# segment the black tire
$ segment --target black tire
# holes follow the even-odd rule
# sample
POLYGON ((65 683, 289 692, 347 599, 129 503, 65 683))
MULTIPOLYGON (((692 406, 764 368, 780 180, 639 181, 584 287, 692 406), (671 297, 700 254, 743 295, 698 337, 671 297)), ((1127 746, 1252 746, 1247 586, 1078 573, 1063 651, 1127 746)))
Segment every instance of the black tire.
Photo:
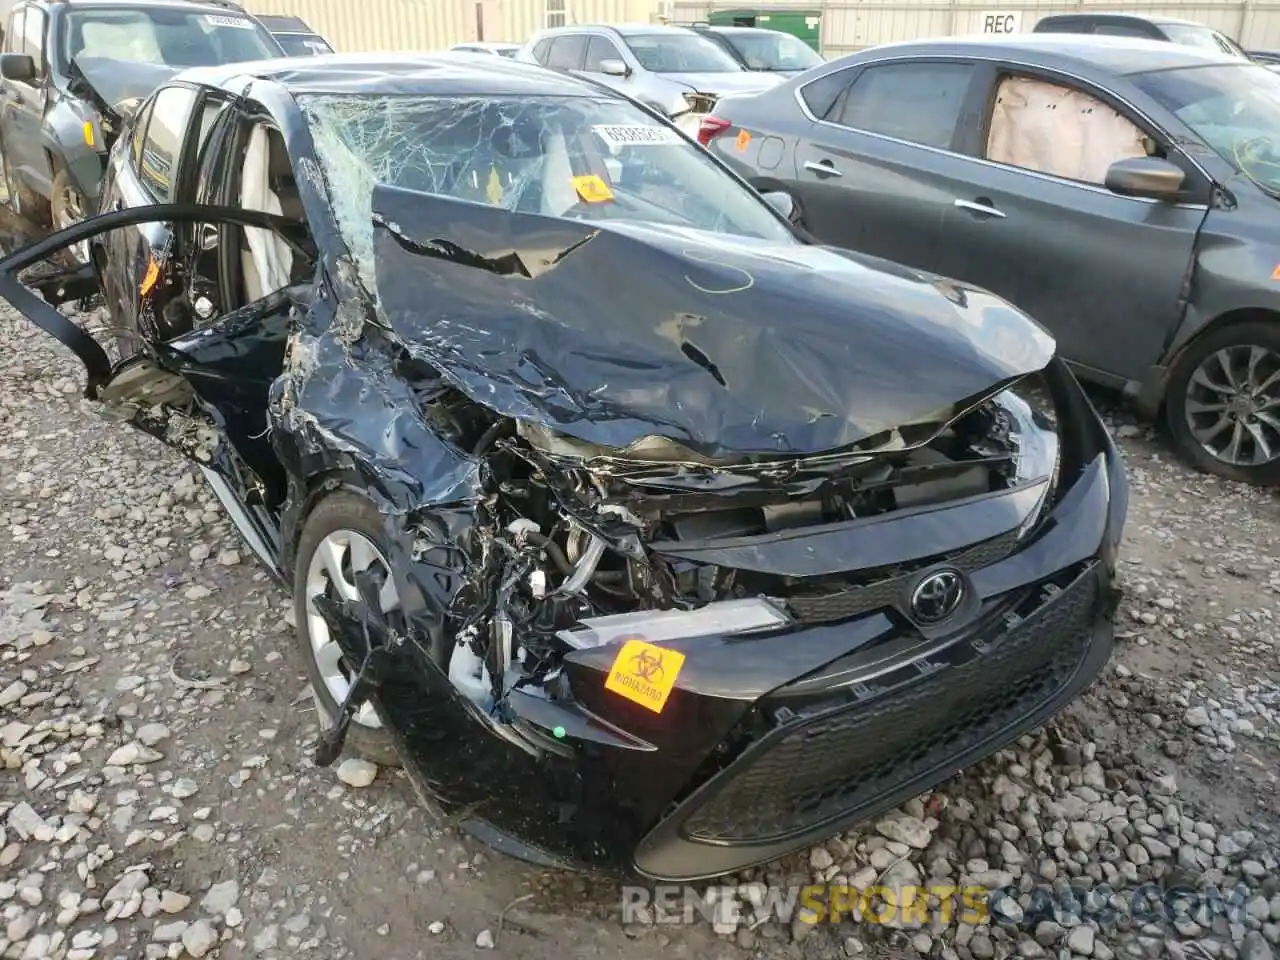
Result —
MULTIPOLYGON (((326 537, 339 530, 351 530, 364 536, 388 557, 383 520, 377 509, 368 499, 348 491, 338 491, 327 496, 316 505, 306 519, 299 539, 294 572, 294 600, 296 653, 302 662, 312 689, 319 722, 323 728, 328 726, 337 712, 337 705, 322 678, 312 650, 308 627, 306 593, 308 571, 313 554, 326 537)), ((384 730, 371 729, 351 723, 345 742, 345 752, 390 767, 400 767, 400 759, 390 735, 384 730)))
POLYGON ((50 225, 51 209, 49 201, 18 181, 6 154, 3 158, 3 174, 9 205, 14 213, 38 226, 46 227, 50 225))
POLYGON ((1254 345, 1262 347, 1280 356, 1280 321, 1250 321, 1225 325, 1200 337, 1191 344, 1176 364, 1168 381, 1165 398, 1165 425, 1179 454, 1200 471, 1234 481, 1259 486, 1280 485, 1280 457, 1257 466, 1231 464, 1217 458, 1204 447, 1191 431, 1187 416, 1188 393, 1194 373, 1207 358, 1224 349, 1254 345))

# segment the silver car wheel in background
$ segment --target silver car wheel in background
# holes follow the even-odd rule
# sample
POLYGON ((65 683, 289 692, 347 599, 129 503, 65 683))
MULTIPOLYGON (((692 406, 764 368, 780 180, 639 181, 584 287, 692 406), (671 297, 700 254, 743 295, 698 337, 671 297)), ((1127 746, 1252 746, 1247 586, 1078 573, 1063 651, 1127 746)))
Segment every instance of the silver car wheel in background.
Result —
POLYGON ((1280 457, 1280 354, 1266 347, 1250 344, 1242 344, 1223 348, 1207 356, 1196 369, 1187 384, 1185 404, 1186 420, 1191 433, 1209 454, 1219 461, 1235 466, 1254 467, 1269 463, 1280 457))
MULTIPOLYGON (((330 634, 327 624, 314 608, 314 599, 332 589, 338 598, 349 600, 359 599, 353 575, 378 565, 385 578, 378 599, 383 614, 399 609, 401 604, 388 561, 369 539, 356 531, 341 529, 325 536, 310 558, 306 583, 307 633, 317 670, 335 704, 340 706, 347 695, 351 682, 337 642, 330 634)), ((382 724, 371 703, 365 702, 353 716, 352 723, 371 729, 381 729, 382 724)))

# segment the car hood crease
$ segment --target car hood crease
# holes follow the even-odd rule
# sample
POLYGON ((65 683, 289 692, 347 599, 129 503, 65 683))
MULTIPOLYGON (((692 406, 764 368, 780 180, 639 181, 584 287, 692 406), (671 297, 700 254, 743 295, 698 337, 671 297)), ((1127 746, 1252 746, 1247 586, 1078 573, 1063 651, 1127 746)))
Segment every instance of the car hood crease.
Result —
POLYGON ((923 418, 941 417, 999 384, 1040 369, 1053 357, 1054 341, 1043 329, 997 297, 875 259, 800 243, 777 243, 667 226, 579 221, 510 211, 381 185, 374 190, 374 258, 378 299, 386 321, 410 352, 440 368, 462 392, 500 414, 535 422, 591 443, 619 449, 645 437, 663 436, 704 454, 806 455, 839 449, 923 418))
POLYGON ((180 72, 179 68, 161 64, 117 60, 111 58, 82 56, 75 59, 74 65, 89 86, 112 110, 118 110, 122 102, 137 98, 144 98, 180 72))

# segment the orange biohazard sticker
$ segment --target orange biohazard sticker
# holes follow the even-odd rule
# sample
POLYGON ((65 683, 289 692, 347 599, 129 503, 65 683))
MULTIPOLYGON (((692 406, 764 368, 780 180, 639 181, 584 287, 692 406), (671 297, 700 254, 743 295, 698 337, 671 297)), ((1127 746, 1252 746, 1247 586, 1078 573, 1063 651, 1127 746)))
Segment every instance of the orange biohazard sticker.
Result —
POLYGON ((739 132, 736 141, 736 147, 739 152, 745 151, 752 138, 750 133, 744 129, 739 132))
POLYGON ((1273 271, 1271 278, 1274 280, 1280 280, 1280 265, 1277 265, 1273 271))
POLYGON ((608 184, 598 175, 586 175, 572 178, 572 184, 580 199, 586 203, 601 203, 613 200, 614 196, 608 184))
POLYGON ((686 656, 677 651, 651 644, 639 639, 627 639, 613 663, 605 684, 606 689, 639 704, 656 713, 661 713, 674 686, 686 656))
POLYGON ((160 270, 158 263, 153 259, 150 262, 139 289, 139 293, 144 296, 148 294, 154 287, 158 281, 160 270))

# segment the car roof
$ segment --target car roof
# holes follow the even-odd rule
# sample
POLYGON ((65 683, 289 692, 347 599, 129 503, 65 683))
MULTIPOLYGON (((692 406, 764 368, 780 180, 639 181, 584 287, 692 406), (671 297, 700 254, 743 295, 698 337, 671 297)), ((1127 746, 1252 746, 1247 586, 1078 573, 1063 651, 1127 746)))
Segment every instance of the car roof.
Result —
POLYGON ((50 7, 83 8, 159 9, 188 8, 207 10, 211 13, 236 13, 252 16, 242 5, 224 0, 42 0, 43 4, 50 7))
MULTIPOLYGON (((1226 53, 1170 43, 1155 39, 1100 36, 1085 34, 1028 33, 1001 37, 983 35, 898 42, 871 48, 878 53, 927 55, 990 56, 1012 59, 1039 59, 1049 66, 1048 59, 1054 59, 1059 66, 1082 66, 1098 68, 1117 74, 1132 74, 1158 70, 1219 64, 1238 65, 1244 62, 1226 53)), ((864 61, 869 50, 853 55, 864 61)))
POLYGON ((739 34, 768 33, 790 35, 783 31, 768 28, 740 26, 736 25, 707 25, 694 28, 700 31, 721 33, 724 34, 739 34))
POLYGON ((1164 24, 1202 27, 1206 29, 1214 29, 1207 25, 1197 21, 1181 18, 1159 15, 1151 15, 1128 12, 1091 11, 1072 13, 1054 14, 1043 17, 1042 20, 1097 20, 1101 19, 1116 20, 1127 20, 1158 25, 1164 24))
POLYGON ((696 31, 680 26, 646 23, 624 23, 622 24, 575 24, 562 27, 549 28, 539 33, 543 36, 550 36, 569 33, 596 30, 605 30, 612 31, 624 36, 664 34, 695 34, 696 31))
POLYGON ((301 18, 293 15, 273 14, 255 14, 256 18, 271 31, 307 33, 314 33, 313 29, 301 18))
POLYGON ((419 54, 371 53, 329 54, 304 58, 284 58, 186 69, 173 80, 224 88, 248 76, 278 83, 294 94, 367 94, 470 95, 590 96, 617 99, 617 95, 605 87, 535 65, 501 58, 480 62, 462 53, 447 52, 419 54))

